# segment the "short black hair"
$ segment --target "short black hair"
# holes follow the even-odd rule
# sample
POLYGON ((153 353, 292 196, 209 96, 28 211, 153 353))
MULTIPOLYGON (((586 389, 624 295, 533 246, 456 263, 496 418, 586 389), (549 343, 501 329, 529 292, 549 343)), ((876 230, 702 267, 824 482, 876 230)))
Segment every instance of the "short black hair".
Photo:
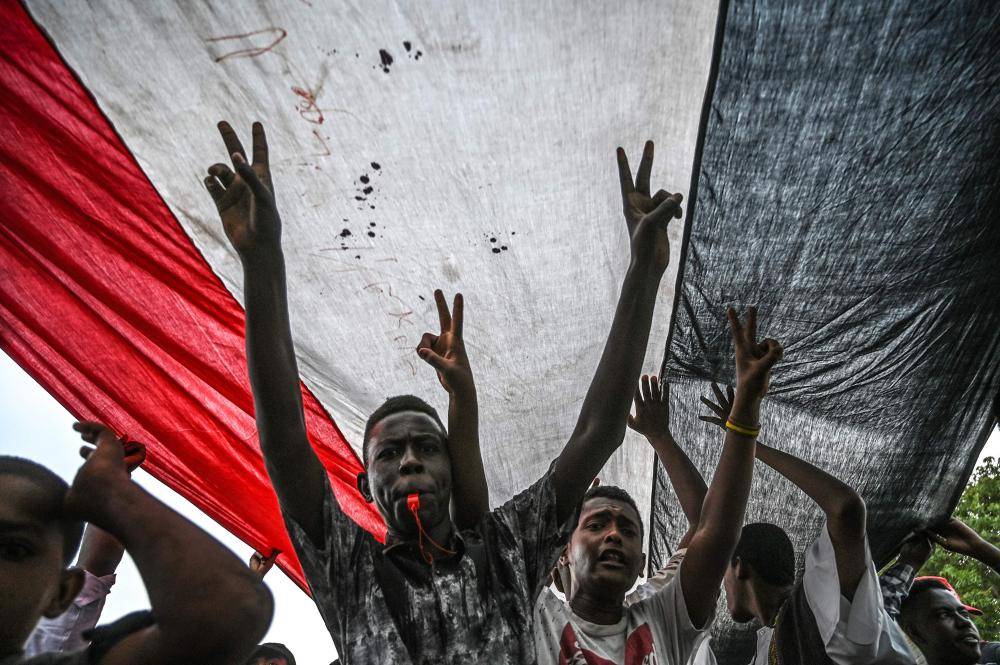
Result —
POLYGON ((269 642, 258 645, 246 660, 247 665, 252 662, 261 657, 280 657, 285 658, 287 665, 296 665, 296 661, 292 653, 284 643, 269 642))
MULTIPOLYGON (((0 475, 8 475, 23 478, 33 483, 44 491, 51 499, 55 505, 61 507, 69 488, 68 484, 52 471, 45 467, 33 461, 14 456, 2 455, 0 459, 0 475)), ((63 561, 66 566, 71 562, 81 542, 84 525, 82 521, 65 519, 60 516, 60 526, 63 537, 63 561)))
POLYGON ((908 610, 912 609, 919 598, 925 593, 934 590, 942 590, 953 593, 946 584, 937 579, 931 578, 922 578, 914 581, 907 596, 903 600, 900 606, 900 618, 902 622, 909 613, 908 610))
POLYGON ((639 519, 640 533, 644 533, 644 527, 641 513, 633 497, 625 489, 612 485, 597 485, 589 489, 585 494, 581 503, 581 506, 588 501, 595 498, 605 498, 619 501, 627 504, 634 509, 639 519))
POLYGON ((390 415, 401 412, 410 411, 422 413, 431 417, 440 428, 443 434, 447 437, 447 431, 437 412, 432 406, 422 399, 413 395, 398 395, 387 398, 368 418, 365 429, 362 450, 363 463, 367 468, 368 454, 368 445, 372 429, 381 420, 390 415))
POLYGON ((795 577, 795 558, 794 549, 790 539, 785 531, 776 525, 762 522, 745 524, 732 558, 734 565, 738 559, 749 565, 767 583, 778 586, 787 586, 793 584, 795 577))

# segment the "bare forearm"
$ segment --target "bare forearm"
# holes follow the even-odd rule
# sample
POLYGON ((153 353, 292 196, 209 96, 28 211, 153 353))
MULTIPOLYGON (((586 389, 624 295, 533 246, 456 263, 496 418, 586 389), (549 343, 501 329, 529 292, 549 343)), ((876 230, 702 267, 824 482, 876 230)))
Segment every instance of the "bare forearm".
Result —
POLYGON ((263 635, 269 623, 272 611, 272 600, 268 591, 244 564, 212 538, 132 483, 120 487, 110 488, 104 500, 86 518, 117 538, 129 552, 141 574, 157 620, 157 628, 151 639, 157 639, 157 654, 164 658, 163 662, 175 662, 169 658, 203 661, 207 658, 249 650, 263 635))
POLYGON ((1000 548, 981 538, 976 544, 973 551, 972 556, 976 559, 988 566, 996 572, 1000 574, 1000 548))
POLYGON ((691 528, 699 525, 702 508, 707 492, 707 487, 703 478, 690 459, 670 435, 646 436, 666 472, 691 528))
POLYGON ((246 341, 249 376, 253 391, 255 416, 267 471, 283 509, 297 521, 315 543, 321 543, 324 526, 321 521, 325 470, 309 443, 305 423, 299 378, 290 328, 283 257, 278 249, 252 261, 244 260, 244 272, 246 311, 246 341))
POLYGON ((263 445, 266 449, 278 438, 285 440, 292 438, 305 440, 305 427, 299 379, 289 321, 284 260, 280 249, 245 263, 244 278, 246 309, 246 346, 249 374, 254 397, 255 413, 263 445))
MULTIPOLYGON (((700 524, 691 541, 682 571, 682 587, 692 620, 696 626, 702 625, 711 614, 718 589, 739 539, 752 482, 755 446, 755 438, 726 429, 722 454, 703 504, 700 524)), ((739 422, 757 424, 759 416, 760 397, 745 397, 738 389, 733 406, 733 418, 739 422)))
POLYGON ((474 526, 483 513, 489 510, 488 486, 481 454, 478 429, 478 406, 476 390, 472 387, 450 395, 449 406, 449 430, 448 443, 452 461, 453 490, 452 495, 454 518, 456 525, 461 529, 470 528, 474 526))
POLYGON ((584 400, 575 431, 599 431, 603 433, 623 435, 627 416, 646 350, 659 283, 661 275, 652 270, 646 270, 631 264, 624 279, 610 333, 594 376, 584 400))
POLYGON ((847 599, 851 600, 868 565, 866 558, 866 508, 863 500, 851 487, 811 464, 786 453, 758 443, 757 457, 800 488, 821 507, 827 519, 827 528, 834 550, 841 593, 847 599))
POLYGON ((121 543, 112 535, 92 524, 88 524, 83 538, 77 564, 81 568, 98 577, 114 574, 123 557, 124 549, 121 543))
POLYGON ((595 374, 587 393, 574 431, 559 459, 553 478, 560 515, 566 515, 583 495, 591 481, 622 442, 634 387, 638 379, 648 340, 657 290, 661 274, 651 269, 644 269, 632 264, 626 273, 611 330, 595 374))
POLYGON ((858 495, 851 487, 826 472, 803 460, 758 442, 757 447, 757 458, 772 468, 797 486, 819 505, 829 519, 842 514, 847 507, 858 500, 858 495))
MULTIPOLYGON (((701 525, 698 531, 703 531, 713 539, 713 548, 722 551, 727 562, 735 548, 742 528, 745 510, 751 487, 756 443, 754 438, 726 429, 723 451, 710 487, 707 491, 701 512, 701 525)), ((755 425, 759 422, 760 397, 747 397, 737 389, 731 416, 736 422, 755 425)))

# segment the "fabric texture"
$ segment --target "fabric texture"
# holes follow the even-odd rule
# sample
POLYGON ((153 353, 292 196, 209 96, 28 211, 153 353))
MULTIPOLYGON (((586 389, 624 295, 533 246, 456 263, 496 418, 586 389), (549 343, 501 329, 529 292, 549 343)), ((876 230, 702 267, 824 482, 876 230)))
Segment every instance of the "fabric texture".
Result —
MULTIPOLYGON (((209 164, 227 159, 214 123, 227 118, 247 141, 252 120, 262 120, 268 131, 277 201, 282 215, 291 320, 300 373, 357 452, 366 417, 390 394, 419 394, 444 413, 447 399, 433 372, 414 353, 423 332, 438 329, 432 289, 465 294, 466 345, 477 376, 483 452, 492 506, 498 506, 542 475, 569 438, 607 335, 629 256, 615 160, 615 146, 625 146, 636 169, 645 138, 658 142, 652 180, 656 188, 687 190, 717 8, 714 3, 677 0, 577 4, 560 0, 477 3, 454 0, 399 4, 381 3, 254 0, 234 6, 223 3, 27 0, 27 7, 111 122, 186 234, 238 302, 243 296, 241 269, 200 180, 209 164)), ((602 480, 628 489, 648 516, 653 456, 644 440, 632 434, 602 472, 602 480)), ((671 224, 672 264, 664 277, 644 370, 654 373, 660 364, 684 222, 671 224)), ((230 426, 249 440, 252 432, 236 417, 230 426)), ((230 372, 243 373, 242 359, 232 359, 230 372)), ((242 339, 211 341, 240 349, 242 339)))
MULTIPOLYGON (((727 1, 710 104, 706 110, 674 320, 662 375, 671 382, 671 431, 703 473, 711 476, 723 444, 720 430, 696 419, 706 412, 698 397, 710 394, 709 380, 733 383, 731 339, 725 320, 726 306, 759 305, 759 332, 782 341, 785 350, 762 408, 762 439, 812 463, 856 488, 866 501, 873 560, 882 565, 906 534, 950 513, 995 422, 990 405, 1000 390, 1000 277, 995 258, 1000 229, 995 220, 1000 194, 1000 3, 982 1, 947 3, 820 3, 803 0, 727 1)), ((799 552, 820 533, 821 512, 790 483, 758 464, 746 520, 775 522, 788 531, 799 552)), ((655 571, 688 526, 664 472, 656 470, 650 564, 655 571)), ((721 664, 746 663, 750 643, 730 636, 731 625, 718 625, 716 654, 721 664)))
POLYGON ((704 629, 697 629, 691 623, 678 576, 674 576, 653 593, 626 606, 621 621, 610 625, 593 624, 577 616, 565 601, 548 589, 543 590, 535 605, 534 616, 535 642, 539 665, 566 665, 574 663, 636 665, 655 663, 662 665, 685 665, 707 637, 711 619, 704 629))
POLYGON ((82 635, 96 626, 100 618, 107 597, 116 579, 116 575, 112 574, 100 577, 94 575, 87 570, 83 570, 85 578, 83 587, 68 609, 62 614, 52 619, 42 617, 29 638, 24 649, 26 656, 32 656, 47 652, 63 653, 87 648, 88 643, 82 635))
MULTIPOLYGON (((304 586, 260 455, 245 360, 243 311, 191 242, 127 148, 18 2, 0 2, 0 207, 0 347, 78 419, 101 421, 147 446, 146 471, 182 495, 258 551, 282 550, 277 564, 304 586)), ((381 518, 358 494, 354 483, 361 463, 325 410, 307 390, 303 396, 310 437, 347 512, 374 533, 385 533, 381 518)))
POLYGON ((345 665, 371 663, 423 665, 480 662, 515 665, 535 662, 531 630, 533 605, 576 523, 575 514, 560 525, 556 520, 556 501, 549 471, 542 479, 497 509, 483 515, 476 527, 459 533, 451 546, 459 554, 427 566, 414 546, 402 544, 385 547, 343 515, 327 485, 323 506, 325 531, 322 543, 313 543, 295 520, 286 516, 289 532, 303 566, 313 597, 345 665))

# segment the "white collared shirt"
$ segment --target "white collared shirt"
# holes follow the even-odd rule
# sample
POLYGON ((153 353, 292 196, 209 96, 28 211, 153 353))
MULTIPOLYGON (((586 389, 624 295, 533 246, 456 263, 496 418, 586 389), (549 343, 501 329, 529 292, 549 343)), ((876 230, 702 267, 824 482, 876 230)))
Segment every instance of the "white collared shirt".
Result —
MULTIPOLYGON (((849 600, 841 595, 835 552, 825 523, 821 533, 807 551, 803 577, 801 583, 807 602, 816 619, 816 624, 828 657, 839 665, 913 665, 917 658, 909 648, 903 631, 885 610, 877 575, 866 539, 865 546, 866 569, 854 593, 853 600, 849 600)), ((754 665, 767 665, 774 628, 769 627, 758 629, 754 665)))
POLYGON ((79 650, 88 646, 88 642, 81 635, 96 626, 99 620, 107 597, 116 580, 116 574, 98 577, 84 570, 85 580, 83 587, 68 609, 62 614, 52 619, 44 618, 38 623, 25 645, 25 656, 29 657, 49 652, 62 653, 79 650))

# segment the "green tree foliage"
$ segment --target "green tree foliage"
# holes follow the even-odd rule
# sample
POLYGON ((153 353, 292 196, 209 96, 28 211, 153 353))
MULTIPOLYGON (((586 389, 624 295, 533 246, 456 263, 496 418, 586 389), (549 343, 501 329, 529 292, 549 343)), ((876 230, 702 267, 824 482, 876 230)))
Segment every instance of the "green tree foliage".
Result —
MULTIPOLYGON (((937 547, 931 558, 920 571, 919 575, 932 575, 945 577, 956 589, 965 603, 981 609, 985 614, 974 618, 983 639, 991 641, 1000 641, 1000 575, 976 560, 958 555, 937 547)), ((959 502, 953 515, 967 524, 992 544, 1000 546, 1000 461, 988 456, 975 471, 959 502)))

